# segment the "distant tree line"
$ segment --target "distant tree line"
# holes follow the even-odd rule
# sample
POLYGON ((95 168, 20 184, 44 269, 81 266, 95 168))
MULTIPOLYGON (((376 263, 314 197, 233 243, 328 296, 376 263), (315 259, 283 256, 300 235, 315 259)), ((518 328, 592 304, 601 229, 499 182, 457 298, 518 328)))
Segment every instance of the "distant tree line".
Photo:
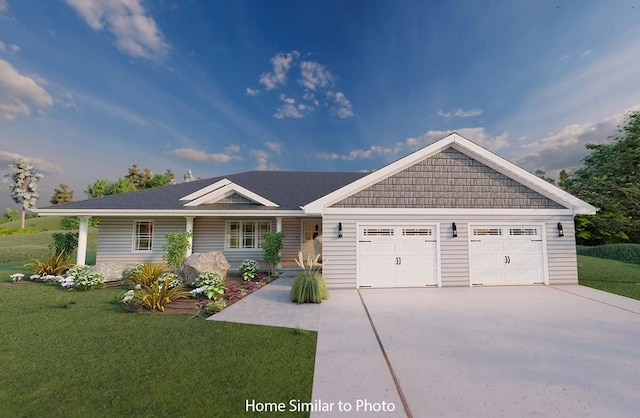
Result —
POLYGON ((575 221, 578 244, 593 245, 627 242, 640 243, 640 111, 633 111, 626 115, 625 123, 617 128, 616 133, 610 137, 613 142, 585 145, 591 152, 584 159, 581 167, 570 173, 565 170, 561 170, 557 181, 547 177, 545 171, 537 170, 536 175, 562 188, 599 209, 596 215, 576 215, 575 221))

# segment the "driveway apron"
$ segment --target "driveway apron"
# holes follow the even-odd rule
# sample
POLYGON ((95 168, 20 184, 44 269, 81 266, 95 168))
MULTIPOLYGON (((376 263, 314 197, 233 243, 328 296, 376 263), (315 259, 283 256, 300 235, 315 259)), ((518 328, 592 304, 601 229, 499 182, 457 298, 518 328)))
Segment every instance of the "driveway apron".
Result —
POLYGON ((579 286, 536 287, 453 288, 437 289, 368 289, 361 292, 413 417, 636 417, 640 409, 640 302, 579 286))

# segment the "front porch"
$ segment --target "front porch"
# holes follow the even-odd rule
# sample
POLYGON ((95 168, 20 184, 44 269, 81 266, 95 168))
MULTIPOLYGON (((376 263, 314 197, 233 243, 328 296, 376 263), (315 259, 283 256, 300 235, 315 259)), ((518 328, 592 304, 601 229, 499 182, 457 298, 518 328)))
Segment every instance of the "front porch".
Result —
MULTIPOLYGON (((241 262, 246 259, 256 260, 264 267, 262 252, 262 235, 266 232, 284 232, 281 269, 298 269, 295 260, 301 250, 305 259, 310 255, 313 259, 322 252, 322 218, 298 217, 257 216, 260 214, 249 217, 218 216, 206 215, 199 216, 167 217, 152 216, 148 217, 100 217, 96 263, 111 262, 134 264, 148 261, 161 262, 163 253, 162 247, 165 243, 165 233, 171 232, 193 231, 192 249, 186 254, 208 252, 222 252, 230 263, 232 270, 237 270, 241 262)), ((86 231, 88 231, 89 216, 80 216, 79 243, 77 254, 77 264, 84 264, 86 255, 86 231)))

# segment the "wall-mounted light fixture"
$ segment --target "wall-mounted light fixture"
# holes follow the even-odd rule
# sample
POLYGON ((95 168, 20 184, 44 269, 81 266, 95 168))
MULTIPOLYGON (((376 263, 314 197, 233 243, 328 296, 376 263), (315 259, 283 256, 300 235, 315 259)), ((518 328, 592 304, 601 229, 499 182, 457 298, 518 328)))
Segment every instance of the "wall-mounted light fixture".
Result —
POLYGON ((342 238, 343 237, 343 233, 342 222, 339 222, 338 227, 338 238, 342 238))
POLYGON ((452 235, 453 237, 457 237, 458 236, 457 227, 455 222, 453 222, 452 225, 452 235))
POLYGON ((564 237, 564 232, 562 223, 558 222, 557 226, 558 234, 559 237, 564 237))

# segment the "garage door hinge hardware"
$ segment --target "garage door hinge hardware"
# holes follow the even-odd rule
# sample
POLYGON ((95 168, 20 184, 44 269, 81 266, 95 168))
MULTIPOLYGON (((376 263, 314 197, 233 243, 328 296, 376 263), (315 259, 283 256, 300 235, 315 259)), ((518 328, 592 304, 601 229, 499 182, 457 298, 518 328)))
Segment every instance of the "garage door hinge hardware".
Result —
POLYGON ((481 240, 471 240, 471 242, 481 242, 481 240))
POLYGON ((510 256, 505 256, 505 264, 510 264, 510 256))
POLYGON ((530 240, 533 242, 542 242, 542 239, 537 239, 539 240, 530 240))
POLYGON ((369 240, 361 240, 358 242, 372 242, 369 240))

